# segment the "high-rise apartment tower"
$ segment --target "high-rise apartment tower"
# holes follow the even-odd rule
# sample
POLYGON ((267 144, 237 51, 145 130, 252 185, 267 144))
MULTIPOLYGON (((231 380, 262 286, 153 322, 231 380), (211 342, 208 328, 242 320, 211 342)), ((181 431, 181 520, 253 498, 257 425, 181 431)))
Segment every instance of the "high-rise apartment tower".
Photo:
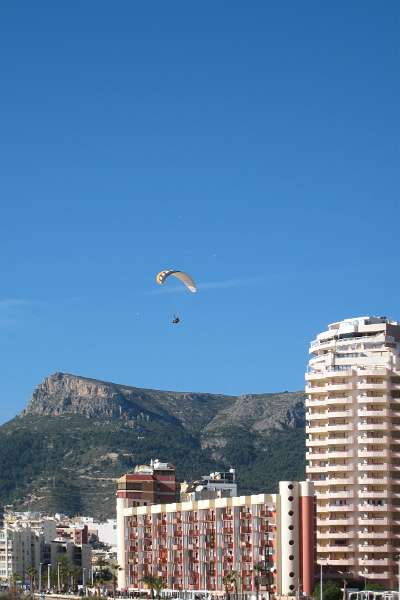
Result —
POLYGON ((311 358, 306 376, 307 408, 307 476, 314 482, 317 496, 317 550, 318 562, 341 574, 347 573, 352 577, 379 582, 386 587, 396 587, 400 549, 400 323, 381 317, 358 317, 333 323, 310 344, 311 358))

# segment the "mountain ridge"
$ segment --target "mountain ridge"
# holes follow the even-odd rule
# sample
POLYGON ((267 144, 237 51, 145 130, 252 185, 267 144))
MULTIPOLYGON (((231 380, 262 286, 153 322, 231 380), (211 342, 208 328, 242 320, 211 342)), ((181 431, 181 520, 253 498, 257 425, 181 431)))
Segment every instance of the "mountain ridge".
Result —
POLYGON ((101 518, 112 516, 115 510, 115 478, 132 469, 135 465, 157 457, 176 464, 178 479, 197 477, 207 472, 233 466, 237 469, 240 492, 274 491, 279 480, 304 477, 304 462, 305 416, 303 392, 287 392, 233 396, 198 392, 182 392, 144 389, 66 373, 57 372, 47 377, 36 387, 26 408, 14 419, 0 427, 0 501, 13 504, 15 508, 70 512, 85 512, 101 518))

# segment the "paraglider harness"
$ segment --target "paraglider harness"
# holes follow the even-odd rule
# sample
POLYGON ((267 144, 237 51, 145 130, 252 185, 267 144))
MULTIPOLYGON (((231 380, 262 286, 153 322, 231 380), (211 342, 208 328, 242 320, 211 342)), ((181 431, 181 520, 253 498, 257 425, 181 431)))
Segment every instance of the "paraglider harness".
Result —
POLYGON ((180 319, 179 316, 175 315, 174 316, 172 322, 172 324, 176 324, 180 323, 180 319))

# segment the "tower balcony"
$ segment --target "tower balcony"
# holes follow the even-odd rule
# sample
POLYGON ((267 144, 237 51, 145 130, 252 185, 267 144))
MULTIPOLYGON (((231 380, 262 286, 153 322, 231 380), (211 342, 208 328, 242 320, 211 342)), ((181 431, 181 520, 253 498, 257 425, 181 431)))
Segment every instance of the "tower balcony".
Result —
POLYGON ((318 544, 317 547, 317 551, 318 553, 327 552, 333 552, 337 553, 344 552, 352 552, 353 550, 353 546, 351 545, 337 545, 339 546, 333 545, 322 545, 318 544))
MULTIPOLYGON (((354 478, 352 477, 332 477, 332 478, 321 480, 313 480, 314 485, 316 488, 321 487, 329 487, 335 485, 353 485, 354 483, 354 478)), ((306 467, 306 473, 308 473, 308 467, 306 467)))
POLYGON ((369 498, 376 499, 384 499, 389 497, 389 491, 386 489, 379 491, 361 491, 361 489, 358 493, 358 498, 361 499, 369 498))
POLYGON ((389 470, 389 463, 375 464, 363 464, 359 463, 358 466, 358 471, 367 471, 372 472, 370 471, 377 472, 385 472, 389 470))
POLYGON ((314 394, 323 394, 327 392, 327 387, 326 389, 325 385, 321 386, 314 386, 306 385, 305 388, 305 393, 313 395, 314 394))
POLYGON ((308 439, 306 442, 307 447, 322 446, 335 446, 340 445, 344 446, 353 445, 355 439, 351 436, 341 437, 329 437, 326 435, 321 439, 308 439))
POLYGON ((332 566, 345 566, 350 565, 350 566, 355 564, 355 562, 354 558, 331 558, 329 555, 326 559, 329 565, 332 566))
POLYGON ((385 368, 381 367, 376 367, 374 368, 370 367, 367 367, 363 368, 357 368, 357 375, 360 376, 364 377, 369 376, 377 377, 381 376, 385 376, 387 375, 387 371, 385 368))
POLYGON ((358 382, 357 385, 357 389, 362 390, 385 390, 389 387, 387 381, 383 381, 385 382, 374 383, 370 382, 358 382))
POLYGON ((361 554, 370 552, 373 553, 387 553, 392 551, 392 546, 388 544, 382 544, 380 545, 373 542, 371 542, 366 545, 362 544, 358 546, 358 550, 361 554))
POLYGON ((358 575, 366 579, 385 581, 389 579, 389 572, 387 571, 383 571, 369 570, 368 574, 363 571, 359 571, 358 575))
POLYGON ((386 504, 382 505, 378 505, 368 504, 358 503, 358 508, 359 512, 371 512, 386 513, 390 510, 388 505, 386 504))
POLYGON ((331 451, 330 452, 328 448, 324 453, 318 452, 319 453, 314 452, 306 452, 306 460, 325 460, 337 458, 351 458, 355 455, 353 451, 331 451))
POLYGON ((381 394, 383 395, 375 396, 357 395, 357 402, 360 404, 386 404, 389 400, 389 396, 385 394, 381 394))
MULTIPOLYGON (((317 527, 322 526, 320 527, 327 526, 354 526, 354 517, 340 517, 339 515, 332 518, 320 518, 317 512, 317 527)), ((342 510, 344 513, 343 507, 342 510)))
POLYGON ((358 524, 360 527, 369 526, 388 526, 390 520, 386 517, 372 517, 370 518, 359 518, 358 520, 358 524))
POLYGON ((361 451, 361 449, 358 453, 358 457, 361 458, 388 458, 390 454, 390 453, 388 449, 383 449, 381 450, 369 450, 365 451, 365 450, 361 451))
POLYGON ((333 397, 327 396, 322 399, 314 398, 310 398, 306 399, 306 407, 308 408, 316 406, 320 407, 324 407, 333 405, 342 406, 351 406, 353 403, 353 398, 350 396, 333 397))
POLYGON ((333 383, 328 383, 324 388, 328 391, 342 391, 351 390, 352 388, 352 383, 350 379, 349 379, 345 382, 331 384, 333 383))
POLYGON ((358 417, 363 418, 369 417, 376 418, 388 418, 394 415, 390 409, 369 409, 365 410, 361 408, 359 408, 357 412, 358 416, 358 417))
POLYGON ((331 532, 329 531, 325 532, 322 527, 318 532, 318 538, 319 540, 328 539, 328 540, 333 539, 344 539, 348 540, 353 538, 353 536, 351 532, 331 532))
POLYGON ((387 530, 374 531, 374 532, 358 530, 358 537, 362 539, 388 539, 389 533, 387 530))
POLYGON ((378 437, 374 436, 374 432, 368 432, 365 437, 363 436, 358 436, 357 440, 359 445, 365 444, 365 445, 369 444, 378 445, 387 445, 390 439, 386 436, 378 437))
POLYGON ((340 499, 350 499, 354 497, 354 492, 352 491, 338 491, 334 492, 328 491, 326 492, 319 493, 318 492, 317 497, 318 500, 339 498, 340 499))
MULTIPOLYGON (((367 424, 359 423, 358 426, 358 430, 361 431, 387 431, 388 429, 388 424, 384 422, 380 423, 365 423, 367 424)), ((400 430, 400 425, 399 428, 400 430)))
POLYGON ((351 465, 340 465, 332 464, 334 465, 318 466, 308 466, 307 468, 307 472, 310 473, 325 473, 334 472, 332 473, 341 472, 352 472, 353 470, 353 466, 351 465))
POLYGON ((388 485, 388 478, 389 477, 386 476, 377 478, 367 477, 359 477, 358 480, 359 485, 388 485))
POLYGON ((388 558, 368 559, 360 558, 359 561, 359 565, 362 566, 388 566, 390 565, 392 561, 388 558))
MULTIPOLYGON (((318 514, 340 512, 340 513, 347 512, 353 512, 355 508, 356 507, 352 504, 337 505, 333 504, 323 505, 319 503, 317 505, 317 512, 318 514)), ((318 500, 320 499, 319 497, 318 500)))

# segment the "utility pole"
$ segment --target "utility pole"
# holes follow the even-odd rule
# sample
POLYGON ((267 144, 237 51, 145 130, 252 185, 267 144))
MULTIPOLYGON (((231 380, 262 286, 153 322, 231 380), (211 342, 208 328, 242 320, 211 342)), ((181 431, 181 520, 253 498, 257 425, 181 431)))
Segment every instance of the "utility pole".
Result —
POLYGON ((48 578, 47 585, 48 589, 50 592, 51 586, 51 565, 50 563, 46 566, 48 567, 47 580, 48 578))
POLYGON ((320 600, 323 600, 323 570, 322 561, 320 564, 320 600))
POLYGON ((58 561, 57 566, 57 585, 58 593, 60 593, 60 564, 58 561))

